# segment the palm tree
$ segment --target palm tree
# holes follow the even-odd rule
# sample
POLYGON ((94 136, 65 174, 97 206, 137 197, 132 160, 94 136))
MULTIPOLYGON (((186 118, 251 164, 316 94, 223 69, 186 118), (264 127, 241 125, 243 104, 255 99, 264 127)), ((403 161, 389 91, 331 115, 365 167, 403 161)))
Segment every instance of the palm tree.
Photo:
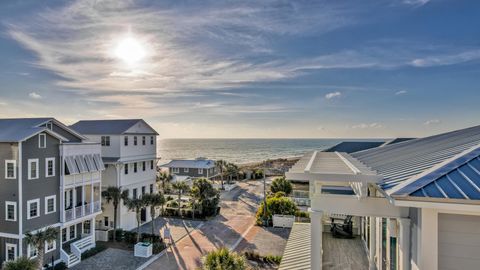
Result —
POLYGON ((191 189, 190 194, 191 201, 193 205, 197 204, 200 208, 201 214, 211 215, 215 214, 218 206, 219 200, 219 191, 212 186, 211 181, 205 178, 199 178, 194 181, 191 189))
POLYGON ((162 206, 162 208, 166 201, 162 193, 152 193, 150 194, 145 194, 143 197, 146 202, 147 205, 150 206, 151 221, 152 227, 152 236, 155 232, 155 227, 156 209, 158 206, 162 206))
POLYGON ((183 193, 189 190, 189 186, 183 181, 179 181, 172 184, 173 189, 177 190, 178 194, 178 215, 180 216, 181 201, 181 197, 182 193, 183 193))
POLYGON ((224 183, 223 180, 225 168, 227 164, 227 162, 223 160, 216 160, 215 162, 215 166, 220 170, 221 184, 221 188, 223 191, 224 187, 224 183))
POLYGON ((122 199, 127 195, 126 191, 122 192, 121 188, 113 186, 109 186, 106 190, 102 191, 102 196, 106 201, 108 203, 112 202, 114 210, 114 229, 113 240, 115 243, 116 239, 117 221, 117 217, 118 207, 122 199))
POLYGON ((247 265, 245 257, 238 254, 234 252, 230 252, 227 248, 221 248, 214 251, 209 252, 203 259, 203 265, 201 269, 206 270, 243 270, 247 269, 247 265))
MULTIPOLYGON (((229 177, 227 181, 229 185, 232 180, 233 175, 237 175, 238 173, 238 166, 232 163, 228 163, 226 166, 227 172, 227 174, 229 177)), ((238 179, 238 176, 237 177, 238 179)))
POLYGON ((42 231, 39 231, 34 234, 30 232, 25 233, 25 239, 24 237, 25 242, 33 248, 37 249, 38 256, 36 264, 39 270, 43 269, 43 264, 45 252, 45 242, 51 242, 57 239, 59 233, 54 227, 49 227, 42 231))
POLYGON ((143 196, 139 198, 124 198, 124 205, 127 207, 129 211, 135 212, 136 216, 137 224, 137 243, 140 242, 140 232, 141 214, 141 210, 148 205, 147 204, 147 203, 143 196))
POLYGON ((166 182, 172 181, 172 174, 171 176, 168 172, 162 171, 157 175, 156 179, 157 185, 160 181, 162 185, 162 190, 165 194, 166 182))
POLYGON ((195 206, 197 203, 197 201, 200 196, 200 190, 198 187, 194 186, 190 189, 190 201, 192 208, 192 219, 196 218, 195 217, 195 206))

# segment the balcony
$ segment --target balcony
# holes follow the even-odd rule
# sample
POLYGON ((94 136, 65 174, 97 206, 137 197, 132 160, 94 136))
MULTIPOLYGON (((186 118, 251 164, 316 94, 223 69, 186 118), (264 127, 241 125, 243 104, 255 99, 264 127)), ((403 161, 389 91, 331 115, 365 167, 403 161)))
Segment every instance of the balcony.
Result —
POLYGON ((87 203, 82 206, 72 207, 69 208, 64 211, 64 217, 63 222, 67 222, 90 215, 94 213, 97 213, 101 211, 101 201, 96 201, 92 203, 87 203))
POLYGON ((65 189, 63 193, 62 200, 63 204, 61 205, 62 211, 61 217, 63 222, 69 222, 76 219, 91 215, 92 214, 101 212, 101 204, 100 183, 91 183, 93 184, 83 185, 65 189))
POLYGON ((64 186, 75 186, 87 184, 93 182, 97 182, 101 180, 101 177, 100 172, 94 172, 90 173, 86 173, 71 175, 65 175, 63 179, 64 179, 64 186))

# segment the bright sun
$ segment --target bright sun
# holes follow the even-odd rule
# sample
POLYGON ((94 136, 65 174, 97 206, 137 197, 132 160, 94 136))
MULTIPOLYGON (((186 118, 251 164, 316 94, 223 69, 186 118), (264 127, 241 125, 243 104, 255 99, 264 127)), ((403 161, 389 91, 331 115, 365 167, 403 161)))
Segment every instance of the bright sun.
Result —
POLYGON ((127 37, 119 42, 114 52, 116 57, 120 59, 129 64, 134 64, 141 60, 143 58, 144 58, 146 53, 144 48, 141 43, 137 40, 131 37, 127 37))

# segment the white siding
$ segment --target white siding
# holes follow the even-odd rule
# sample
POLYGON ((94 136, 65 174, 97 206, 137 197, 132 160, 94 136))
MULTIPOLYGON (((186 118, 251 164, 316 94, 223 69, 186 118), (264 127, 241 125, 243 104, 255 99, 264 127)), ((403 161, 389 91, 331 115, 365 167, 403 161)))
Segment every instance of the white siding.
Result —
POLYGON ((439 270, 452 270, 454 269, 469 270, 479 269, 480 265, 480 216, 475 216, 448 214, 439 214, 438 231, 439 237, 438 244, 439 270))

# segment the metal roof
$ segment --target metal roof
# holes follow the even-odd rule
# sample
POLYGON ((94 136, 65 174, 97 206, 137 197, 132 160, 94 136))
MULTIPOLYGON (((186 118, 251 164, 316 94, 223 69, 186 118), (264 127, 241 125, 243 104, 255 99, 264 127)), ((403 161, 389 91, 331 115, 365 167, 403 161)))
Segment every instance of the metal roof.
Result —
POLYGON ((41 132, 47 132, 53 136, 66 140, 66 139, 54 132, 44 127, 39 126, 49 121, 54 120, 54 118, 13 118, 11 119, 0 119, 0 142, 15 142, 22 141, 28 138, 41 132))
POLYGON ((197 168, 206 169, 215 167, 215 162, 214 160, 202 159, 197 159, 193 160, 173 160, 168 163, 161 166, 159 167, 176 168, 197 168))
POLYGON ((433 136, 406 141, 354 153, 350 155, 378 173, 384 179, 379 182, 379 186, 387 192, 405 181, 413 178, 446 161, 479 144, 480 144, 480 126, 476 126, 469 128, 445 133, 433 136))
POLYGON ((112 120, 83 120, 79 121, 71 126, 70 127, 79 132, 83 134, 94 135, 101 135, 105 134, 112 135, 118 135, 125 134, 126 131, 140 121, 144 122, 148 126, 152 129, 151 135, 152 134, 158 135, 158 133, 152 128, 142 119, 116 119, 112 120))
POLYGON ((292 228, 284 251, 279 270, 307 270, 311 269, 311 259, 310 255, 311 245, 311 234, 310 223, 294 223, 292 228))
POLYGON ((323 151, 326 152, 338 152, 351 153, 377 147, 382 145, 386 143, 385 141, 344 141, 346 142, 341 142, 323 151))
POLYGON ((470 149, 435 168, 435 169, 422 176, 408 182, 392 194, 394 196, 406 196, 434 198, 457 199, 461 199, 480 200, 480 146, 470 149))

